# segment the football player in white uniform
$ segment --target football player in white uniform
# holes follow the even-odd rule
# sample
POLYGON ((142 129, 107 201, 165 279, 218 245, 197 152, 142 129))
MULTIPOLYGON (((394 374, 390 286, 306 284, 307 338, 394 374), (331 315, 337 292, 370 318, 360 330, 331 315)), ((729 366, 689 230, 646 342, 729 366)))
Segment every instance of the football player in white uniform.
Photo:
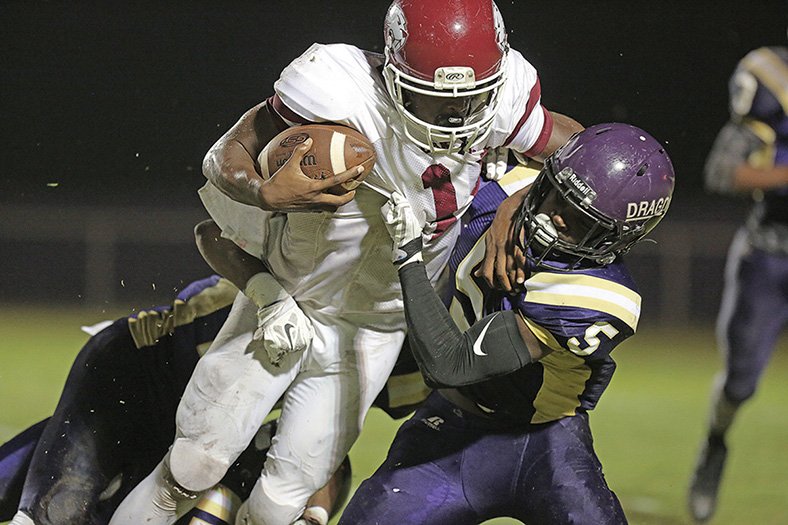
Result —
POLYGON ((258 426, 280 396, 285 395, 279 426, 262 473, 237 523, 287 525, 299 516, 309 495, 326 482, 356 440, 367 411, 392 370, 406 331, 398 276, 390 264, 390 239, 379 211, 394 190, 407 198, 425 227, 424 256, 429 277, 434 282, 446 264, 460 228, 458 222, 476 192, 486 151, 503 146, 535 158, 550 154, 581 126, 567 117, 555 117, 542 106, 537 72, 518 52, 508 47, 503 21, 492 0, 394 0, 384 21, 385 55, 367 52, 349 45, 314 45, 282 71, 271 98, 248 111, 208 152, 203 167, 210 182, 200 191, 203 202, 225 237, 267 264, 268 270, 250 278, 213 346, 196 368, 178 409, 176 441, 160 465, 130 494, 113 517, 112 524, 171 524, 185 502, 216 483, 251 439, 258 426), (306 148, 302 148, 271 178, 263 182, 256 170, 256 156, 280 129, 310 122, 335 122, 356 128, 374 144, 378 162, 361 187, 341 197, 324 190, 359 173, 352 170, 331 181, 313 181, 301 173, 298 163, 306 148), (319 210, 329 213, 279 213, 319 210))

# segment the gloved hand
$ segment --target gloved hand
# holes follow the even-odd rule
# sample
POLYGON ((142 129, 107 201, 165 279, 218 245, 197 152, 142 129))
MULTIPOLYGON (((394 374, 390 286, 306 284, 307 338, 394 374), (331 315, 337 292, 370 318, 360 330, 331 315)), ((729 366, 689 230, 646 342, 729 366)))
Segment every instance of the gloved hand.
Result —
POLYGON ((423 226, 416 217, 410 204, 399 192, 393 192, 388 202, 381 208, 381 214, 390 236, 393 242, 392 261, 398 269, 409 263, 423 260, 421 252, 423 248, 422 233, 423 226))
POLYGON ((485 179, 492 181, 498 181, 503 177, 506 172, 508 159, 509 149, 504 147, 497 147, 499 148, 490 149, 485 156, 486 172, 485 179))
POLYGON ((279 366, 286 354, 305 351, 309 346, 314 335, 314 329, 310 320, 299 307, 295 300, 284 290, 275 278, 266 272, 261 272, 252 277, 246 285, 244 292, 258 307, 257 316, 257 326, 249 348, 253 350, 261 344, 273 365, 279 366))
POLYGON ((253 336, 253 342, 261 342, 272 364, 276 366, 280 365, 283 358, 289 353, 302 352, 308 348, 314 335, 314 330, 310 321, 292 297, 288 296, 286 299, 258 309, 257 314, 258 324, 253 336))

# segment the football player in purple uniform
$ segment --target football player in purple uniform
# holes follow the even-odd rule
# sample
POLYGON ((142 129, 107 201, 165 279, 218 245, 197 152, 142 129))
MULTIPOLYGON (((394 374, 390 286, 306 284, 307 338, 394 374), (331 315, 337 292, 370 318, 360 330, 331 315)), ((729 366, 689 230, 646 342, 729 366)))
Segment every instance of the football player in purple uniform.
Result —
POLYGON ((729 82, 731 118, 719 132, 706 162, 705 175, 707 189, 724 194, 749 193, 755 197, 755 204, 745 224, 736 234, 729 249, 722 302, 717 321, 717 341, 724 358, 724 367, 713 384, 707 429, 690 485, 689 494, 689 509, 697 521, 707 521, 715 512, 718 492, 727 453, 725 437, 740 406, 752 396, 773 351, 779 335, 788 320, 788 47, 763 47, 750 52, 739 63, 729 82))
POLYGON ((382 466, 359 487, 341 518, 340 524, 474 524, 505 515, 532 525, 582 524, 594 525, 626 523, 620 502, 608 486, 593 448, 588 416, 611 380, 615 367, 610 351, 635 332, 640 312, 640 297, 621 256, 657 225, 668 209, 674 185, 674 170, 662 145, 638 127, 615 123, 593 126, 579 133, 547 160, 518 211, 512 240, 525 253, 529 273, 523 293, 505 294, 490 288, 474 272, 485 256, 484 236, 502 199, 528 180, 506 180, 486 184, 477 194, 450 262, 456 288, 448 310, 431 287, 421 260, 422 227, 406 200, 395 194, 384 213, 395 247, 394 255, 405 299, 409 341, 427 383, 438 389, 400 429, 382 466))
MULTIPOLYGON (((124 496, 154 468, 173 440, 175 411, 186 383, 197 362, 224 323, 238 291, 228 280, 214 276, 192 283, 180 292, 172 304, 142 311, 128 317, 87 329, 92 335, 76 357, 53 416, 34 425, 0 446, 0 522, 10 520, 13 525, 59 525, 68 524, 105 525, 124 496)), ((265 424, 247 449, 232 466, 220 485, 208 492, 178 524, 224 525, 232 523, 241 501, 247 498, 260 473, 275 430, 275 421, 265 424)), ((375 404, 394 418, 404 417, 428 392, 407 349, 395 368, 396 386, 384 388, 375 404)), ((341 508, 350 488, 350 464, 347 458, 329 484, 310 499, 303 523, 325 525, 330 514, 341 508)))

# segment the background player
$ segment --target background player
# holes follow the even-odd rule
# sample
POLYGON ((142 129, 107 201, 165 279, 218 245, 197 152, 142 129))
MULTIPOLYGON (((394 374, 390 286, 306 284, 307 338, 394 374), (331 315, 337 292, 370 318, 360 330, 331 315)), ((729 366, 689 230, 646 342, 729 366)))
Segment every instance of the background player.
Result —
POLYGON ((411 346, 427 383, 439 390, 401 427, 382 466, 358 488, 342 516, 340 524, 475 524, 496 516, 511 516, 531 525, 626 523, 623 510, 607 484, 593 447, 587 412, 594 408, 616 369, 610 351, 635 332, 640 312, 640 297, 620 256, 654 228, 668 210, 674 184, 673 167, 661 144, 637 127, 617 123, 592 126, 574 137, 545 163, 519 211, 513 238, 526 255, 530 274, 523 293, 508 296, 490 288, 473 273, 484 257, 485 243, 481 239, 506 194, 530 181, 506 179, 484 186, 477 195, 451 261, 456 289, 448 312, 430 285, 420 253, 424 234, 407 201, 395 194, 386 213, 395 248, 394 258, 402 284, 411 346))
MULTIPOLYGON (((170 305, 150 309, 86 330, 94 334, 80 351, 69 374, 54 416, 29 428, 0 447, 0 521, 12 520, 13 525, 106 524, 120 501, 136 483, 152 470, 173 440, 175 409, 191 371, 222 325, 239 290, 226 280, 215 276, 189 284, 170 305)), ((211 524, 232 523, 241 501, 247 498, 262 468, 266 451, 275 432, 275 422, 268 422, 215 490, 208 493, 179 523, 207 523, 211 524)), ((404 417, 428 392, 407 349, 395 370, 397 386, 385 389, 375 404, 395 417, 404 417)), ((350 467, 347 459, 328 485, 311 498, 306 519, 325 525, 329 514, 339 510, 350 487, 350 467)))
POLYGON ((264 259, 281 285, 262 272, 243 287, 251 302, 240 296, 216 343, 197 367, 178 410, 177 437, 166 460, 124 502, 113 517, 113 524, 146 522, 153 525, 173 522, 178 497, 199 492, 216 483, 254 434, 251 422, 259 421, 286 390, 278 434, 268 454, 266 468, 241 516, 250 523, 287 524, 297 517, 309 494, 326 482, 355 440, 368 409, 390 372, 403 341, 405 325, 398 280, 388 261, 389 238, 378 212, 391 191, 398 190, 411 200, 432 236, 424 251, 431 279, 443 269, 460 228, 456 222, 467 209, 476 190, 486 148, 504 145, 533 156, 556 149, 578 125, 566 119, 555 120, 541 105, 537 72, 518 52, 509 49, 500 15, 491 0, 435 1, 395 0, 385 18, 385 57, 346 45, 314 45, 282 72, 272 99, 250 110, 208 153, 203 167, 211 182, 200 195, 224 234, 254 256, 264 259), (342 202, 318 200, 317 207, 339 210, 335 214, 291 213, 286 217, 267 215, 259 209, 286 211, 315 207, 315 182, 306 180, 294 158, 265 183, 256 172, 256 155, 279 129, 305 122, 329 122, 354 126, 376 146, 377 165, 365 180, 378 191, 363 186, 342 202), (307 350, 269 357, 269 348, 254 339, 258 309, 278 305, 284 305, 277 315, 290 316, 293 327, 306 326, 307 350), (306 322, 298 322, 299 308, 304 311, 306 322), (171 475, 179 487, 165 482, 171 475))
POLYGON ((788 47, 763 47, 750 52, 739 63, 729 82, 731 118, 719 132, 705 165, 706 185, 710 190, 726 194, 751 192, 756 202, 745 225, 738 231, 729 249, 722 302, 717 323, 718 345, 725 359, 725 369, 718 374, 713 386, 708 426, 690 485, 689 509, 696 520, 704 521, 713 516, 727 451, 725 437, 741 404, 753 395, 781 331, 788 320, 788 47))

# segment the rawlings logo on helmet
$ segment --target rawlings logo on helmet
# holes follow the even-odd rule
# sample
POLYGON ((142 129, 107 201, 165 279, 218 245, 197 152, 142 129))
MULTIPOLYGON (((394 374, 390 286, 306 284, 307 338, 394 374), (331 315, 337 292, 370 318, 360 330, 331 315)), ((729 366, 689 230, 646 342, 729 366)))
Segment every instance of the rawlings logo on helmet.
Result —
POLYGON ((385 25, 386 29, 385 40, 386 47, 395 53, 401 50, 405 44, 408 36, 406 19, 401 7, 398 3, 393 3, 389 9, 386 16, 385 25))

